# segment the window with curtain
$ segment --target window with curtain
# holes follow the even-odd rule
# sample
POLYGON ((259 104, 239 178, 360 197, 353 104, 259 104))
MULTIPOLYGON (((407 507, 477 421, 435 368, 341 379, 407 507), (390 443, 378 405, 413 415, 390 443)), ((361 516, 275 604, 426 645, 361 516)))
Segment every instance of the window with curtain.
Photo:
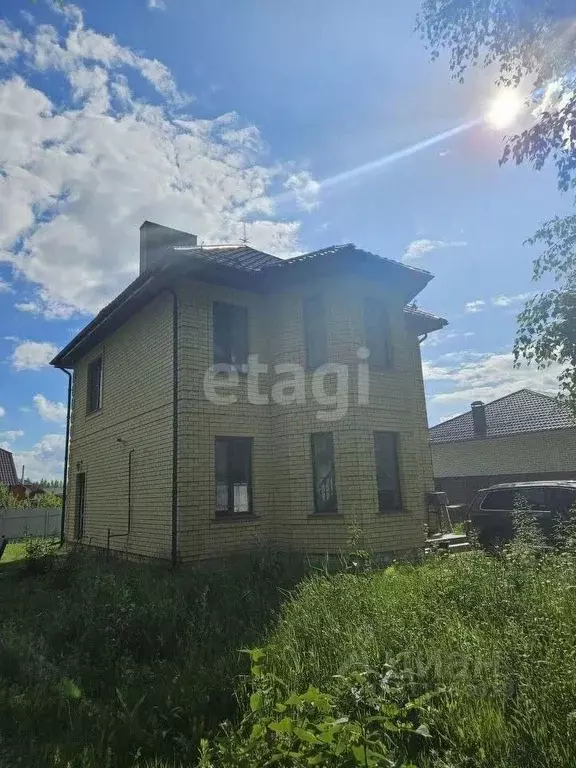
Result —
POLYGON ((252 513, 252 459, 253 437, 216 437, 215 443, 216 515, 239 515, 252 513))

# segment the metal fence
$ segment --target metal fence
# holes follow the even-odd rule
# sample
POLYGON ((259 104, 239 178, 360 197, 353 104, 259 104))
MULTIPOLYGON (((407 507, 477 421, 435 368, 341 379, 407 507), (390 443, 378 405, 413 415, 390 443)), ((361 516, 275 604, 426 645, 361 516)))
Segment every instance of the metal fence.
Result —
POLYGON ((0 509, 0 537, 5 536, 11 540, 24 538, 28 536, 41 537, 52 537, 60 534, 61 518, 61 509, 36 507, 19 509, 0 509))

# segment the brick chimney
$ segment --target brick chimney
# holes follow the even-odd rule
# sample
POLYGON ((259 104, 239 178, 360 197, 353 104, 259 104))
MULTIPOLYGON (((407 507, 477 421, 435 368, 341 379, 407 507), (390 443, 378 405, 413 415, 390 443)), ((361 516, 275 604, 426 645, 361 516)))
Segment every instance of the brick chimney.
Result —
POLYGON ((140 227, 140 274, 162 259, 168 248, 175 246, 186 246, 193 247, 197 245, 197 236, 189 233, 160 225, 146 220, 140 227))
POLYGON ((482 401, 475 401, 471 403, 471 409, 473 424, 474 437, 486 437, 487 429, 485 406, 482 401))

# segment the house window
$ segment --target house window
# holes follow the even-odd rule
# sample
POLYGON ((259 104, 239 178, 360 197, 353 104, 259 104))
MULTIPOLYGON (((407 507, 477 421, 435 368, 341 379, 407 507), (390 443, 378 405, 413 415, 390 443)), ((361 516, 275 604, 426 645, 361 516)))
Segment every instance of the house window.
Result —
POLYGON ((390 432, 374 432, 374 445, 376 469, 376 475, 378 498, 378 507, 380 512, 392 511, 401 509, 401 497, 399 475, 398 452, 398 434, 390 432))
POLYGON ((85 519, 86 493, 86 474, 82 472, 76 475, 76 489, 75 508, 74 531, 74 535, 76 539, 82 539, 84 535, 85 519))
POLYGON ((214 302, 213 307, 213 360, 215 364, 226 364, 239 368, 247 363, 248 355, 248 315, 246 307, 218 302, 214 302))
POLYGON ((87 401, 87 409, 88 413, 93 413, 99 411, 102 405, 102 382, 103 366, 102 357, 98 357, 90 362, 88 366, 87 377, 88 382, 87 401))
POLYGON ((322 298, 318 296, 304 298, 303 305, 303 311, 306 357, 306 366, 308 370, 313 370, 327 362, 327 339, 324 306, 322 298))
POLYGON ((216 511, 218 515, 239 515, 252 514, 252 457, 253 437, 216 437, 215 442, 216 511))
POLYGON ((315 512, 319 514, 337 513, 337 501, 335 477, 333 436, 331 432, 324 432, 311 434, 311 444, 314 494, 315 512))
POLYGON ((392 364, 389 321, 388 313, 385 306, 380 300, 372 298, 366 298, 364 301, 364 318, 366 345, 370 351, 369 361, 372 365, 385 368, 390 368, 392 364))

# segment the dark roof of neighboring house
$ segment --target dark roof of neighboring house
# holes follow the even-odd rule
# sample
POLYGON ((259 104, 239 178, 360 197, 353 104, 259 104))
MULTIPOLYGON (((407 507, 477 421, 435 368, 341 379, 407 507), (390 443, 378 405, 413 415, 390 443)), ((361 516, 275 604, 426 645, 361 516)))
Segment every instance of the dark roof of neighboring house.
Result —
POLYGON ((16 484, 18 481, 16 470, 12 453, 4 449, 0 448, 0 484, 11 486, 16 484))
MULTIPOLYGON (((329 274, 334 268, 353 269, 370 276, 385 274, 397 278, 409 301, 433 278, 429 272, 357 248, 352 244, 338 245, 288 259, 283 259, 244 245, 223 245, 194 246, 178 245, 167 249, 174 257, 160 260, 145 271, 88 323, 50 363, 58 367, 69 367, 156 295, 171 286, 175 280, 186 276, 246 289, 264 291, 289 279, 300 281, 316 276, 329 274)), ((411 328, 420 335, 442 328, 447 324, 446 320, 407 306, 411 328)))
MULTIPOLYGON (((576 423, 568 409, 560 405, 554 397, 528 389, 523 389, 485 404, 486 424, 486 438, 497 437, 519 434, 576 427, 576 423)), ((431 427, 429 431, 431 443, 463 441, 483 438, 475 438, 473 427, 472 411, 467 412, 431 427)))

